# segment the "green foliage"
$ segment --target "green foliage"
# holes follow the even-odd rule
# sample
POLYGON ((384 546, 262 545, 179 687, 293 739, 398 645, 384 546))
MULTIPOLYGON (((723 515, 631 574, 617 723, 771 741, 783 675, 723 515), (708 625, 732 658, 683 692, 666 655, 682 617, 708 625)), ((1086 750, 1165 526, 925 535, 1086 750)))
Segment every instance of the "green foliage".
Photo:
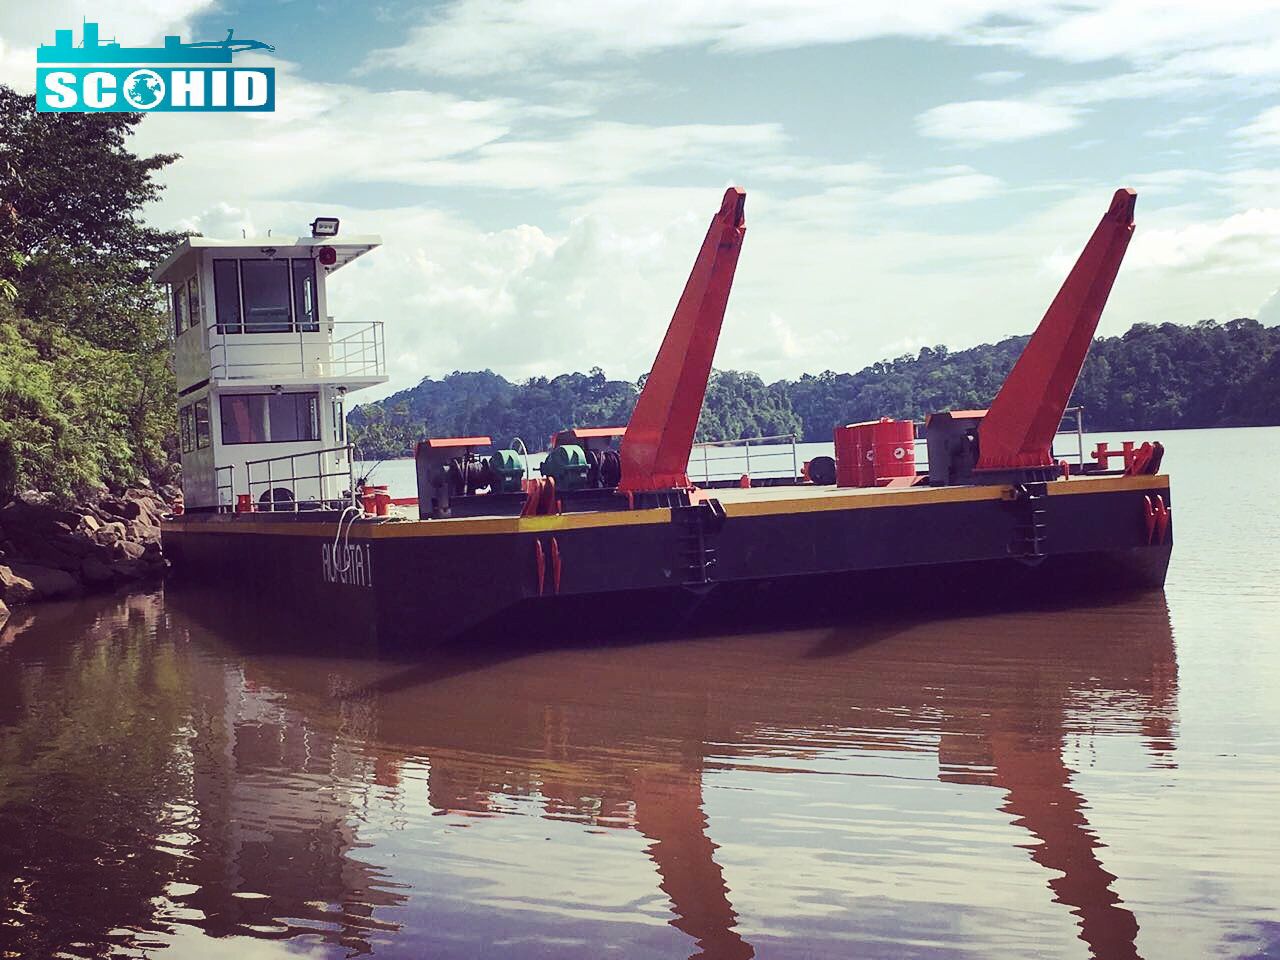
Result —
MULTIPOLYGON (((1096 339, 1071 402, 1084 406, 1089 429, 1114 430, 1280 424, 1280 328, 1265 328, 1255 320, 1241 319, 1222 324, 1207 320, 1193 326, 1137 324, 1123 336, 1096 339)), ((954 352, 941 345, 872 365, 856 373, 825 372, 767 385, 754 373, 721 370, 712 372, 698 430, 699 441, 798 433, 807 441, 829 441, 834 425, 886 417, 917 419, 938 410, 984 408, 991 402, 1027 341, 1025 336, 954 352)), ((607 380, 598 367, 588 375, 577 373, 513 384, 491 371, 451 374, 441 380, 428 379, 383 401, 354 408, 350 416, 351 434, 367 457, 407 456, 419 438, 483 434, 505 443, 518 434, 534 449, 562 427, 623 424, 628 420, 640 385, 607 380)))
POLYGON ((37 114, 33 100, 0 85, 0 503, 18 489, 33 486, 70 496, 160 474, 174 456, 174 387, 169 362, 168 324, 163 319, 160 293, 148 273, 179 237, 147 227, 140 218, 141 207, 159 196, 153 174, 175 159, 171 156, 140 158, 129 152, 126 140, 142 117, 129 114, 37 114))
POLYGON ((148 278, 151 269, 181 237, 148 227, 139 216, 143 207, 159 197, 160 187, 152 176, 177 158, 174 154, 142 158, 128 151, 127 139, 144 117, 127 113, 37 113, 34 99, 0 85, 0 277, 15 288, 18 312, 36 319, 50 318, 97 345, 132 349, 143 343, 152 344, 165 333, 155 319, 158 291, 148 278))
POLYGON ((145 353, 110 350, 86 343, 56 326, 42 328, 0 304, 0 503, 17 491, 33 487, 71 498, 106 486, 120 488, 142 476, 159 474, 172 456, 174 389, 164 351, 145 353))

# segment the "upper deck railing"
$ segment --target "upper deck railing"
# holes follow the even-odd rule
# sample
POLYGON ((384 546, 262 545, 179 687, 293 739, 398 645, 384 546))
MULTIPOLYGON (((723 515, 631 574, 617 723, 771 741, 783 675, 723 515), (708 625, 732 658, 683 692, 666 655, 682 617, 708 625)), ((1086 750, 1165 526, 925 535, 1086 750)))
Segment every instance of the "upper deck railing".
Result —
POLYGON ((295 512, 300 510, 339 509, 354 504, 353 447, 348 444, 250 461, 245 462, 246 491, 254 510, 295 512))
POLYGON ((344 378, 383 377, 386 369, 383 322, 343 322, 328 320, 323 322, 284 333, 228 333, 210 325, 210 377, 221 380, 251 380, 303 378, 344 378))

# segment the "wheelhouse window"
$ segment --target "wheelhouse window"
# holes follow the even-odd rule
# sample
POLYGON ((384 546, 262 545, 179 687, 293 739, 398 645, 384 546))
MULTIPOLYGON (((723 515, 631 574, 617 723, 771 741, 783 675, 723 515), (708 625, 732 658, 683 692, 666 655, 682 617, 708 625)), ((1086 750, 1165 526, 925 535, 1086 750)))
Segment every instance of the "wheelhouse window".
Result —
POLYGON ((214 259, 213 266, 216 332, 237 334, 243 332, 241 312, 240 286, 238 260, 220 260, 214 259))
POLYGON ((319 328, 317 313, 315 263, 309 259, 292 259, 291 263, 294 303, 294 321, 298 328, 305 332, 317 332, 319 328))
POLYGON ((209 400, 205 398, 196 401, 194 405, 194 424, 195 444, 197 448, 205 448, 211 445, 211 434, 209 412, 209 400))
POLYGON ((263 333, 318 332, 320 328, 317 279, 314 260, 307 258, 288 259, 219 259, 213 261, 215 312, 218 333, 263 333))
POLYGON ((188 305, 187 324, 188 328, 199 325, 201 319, 200 304, 200 295, 197 275, 193 275, 187 282, 186 294, 188 305))
POLYGON ((240 261, 244 329, 250 333, 269 333, 290 332, 292 328, 289 261, 257 259, 240 261))
POLYGON ((331 412, 333 423, 333 438, 335 445, 342 445, 345 441, 345 425, 344 402, 342 398, 336 398, 331 401, 331 412))
POLYGON ((181 451, 186 454, 194 449, 194 430, 193 411, 191 405, 181 407, 179 413, 180 429, 181 451))
POLYGON ((220 398, 220 409, 222 428, 222 443, 228 444, 313 441, 319 439, 318 395, 313 393, 239 394, 225 395, 220 398))
POLYGON ((171 298, 175 335, 180 335, 189 325, 187 321, 189 307, 186 289, 186 282, 171 285, 171 298))

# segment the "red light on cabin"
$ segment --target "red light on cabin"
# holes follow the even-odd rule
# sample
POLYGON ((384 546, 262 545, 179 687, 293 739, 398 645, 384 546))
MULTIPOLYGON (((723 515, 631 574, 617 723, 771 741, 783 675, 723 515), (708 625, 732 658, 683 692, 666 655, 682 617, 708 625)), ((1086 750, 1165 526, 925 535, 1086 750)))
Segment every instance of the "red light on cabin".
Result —
POLYGON ((335 264, 337 260, 336 249, 326 246, 320 248, 318 254, 318 259, 321 264, 325 266, 331 266, 335 264))

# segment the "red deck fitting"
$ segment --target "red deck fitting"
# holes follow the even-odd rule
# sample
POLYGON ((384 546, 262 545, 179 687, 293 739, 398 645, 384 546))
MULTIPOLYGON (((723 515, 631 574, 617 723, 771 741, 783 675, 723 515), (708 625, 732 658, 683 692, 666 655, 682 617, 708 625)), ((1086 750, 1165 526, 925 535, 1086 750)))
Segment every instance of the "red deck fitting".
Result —
POLYGON ((626 430, 621 447, 621 492, 690 487, 686 468, 745 231, 744 214, 745 191, 734 186, 725 192, 720 210, 714 216, 648 378, 626 430))
POLYGON ((1135 191, 1123 188, 1114 194, 1113 201, 1002 387, 979 428, 979 471, 1052 466, 1051 444, 1080 372, 1134 228, 1135 191))

